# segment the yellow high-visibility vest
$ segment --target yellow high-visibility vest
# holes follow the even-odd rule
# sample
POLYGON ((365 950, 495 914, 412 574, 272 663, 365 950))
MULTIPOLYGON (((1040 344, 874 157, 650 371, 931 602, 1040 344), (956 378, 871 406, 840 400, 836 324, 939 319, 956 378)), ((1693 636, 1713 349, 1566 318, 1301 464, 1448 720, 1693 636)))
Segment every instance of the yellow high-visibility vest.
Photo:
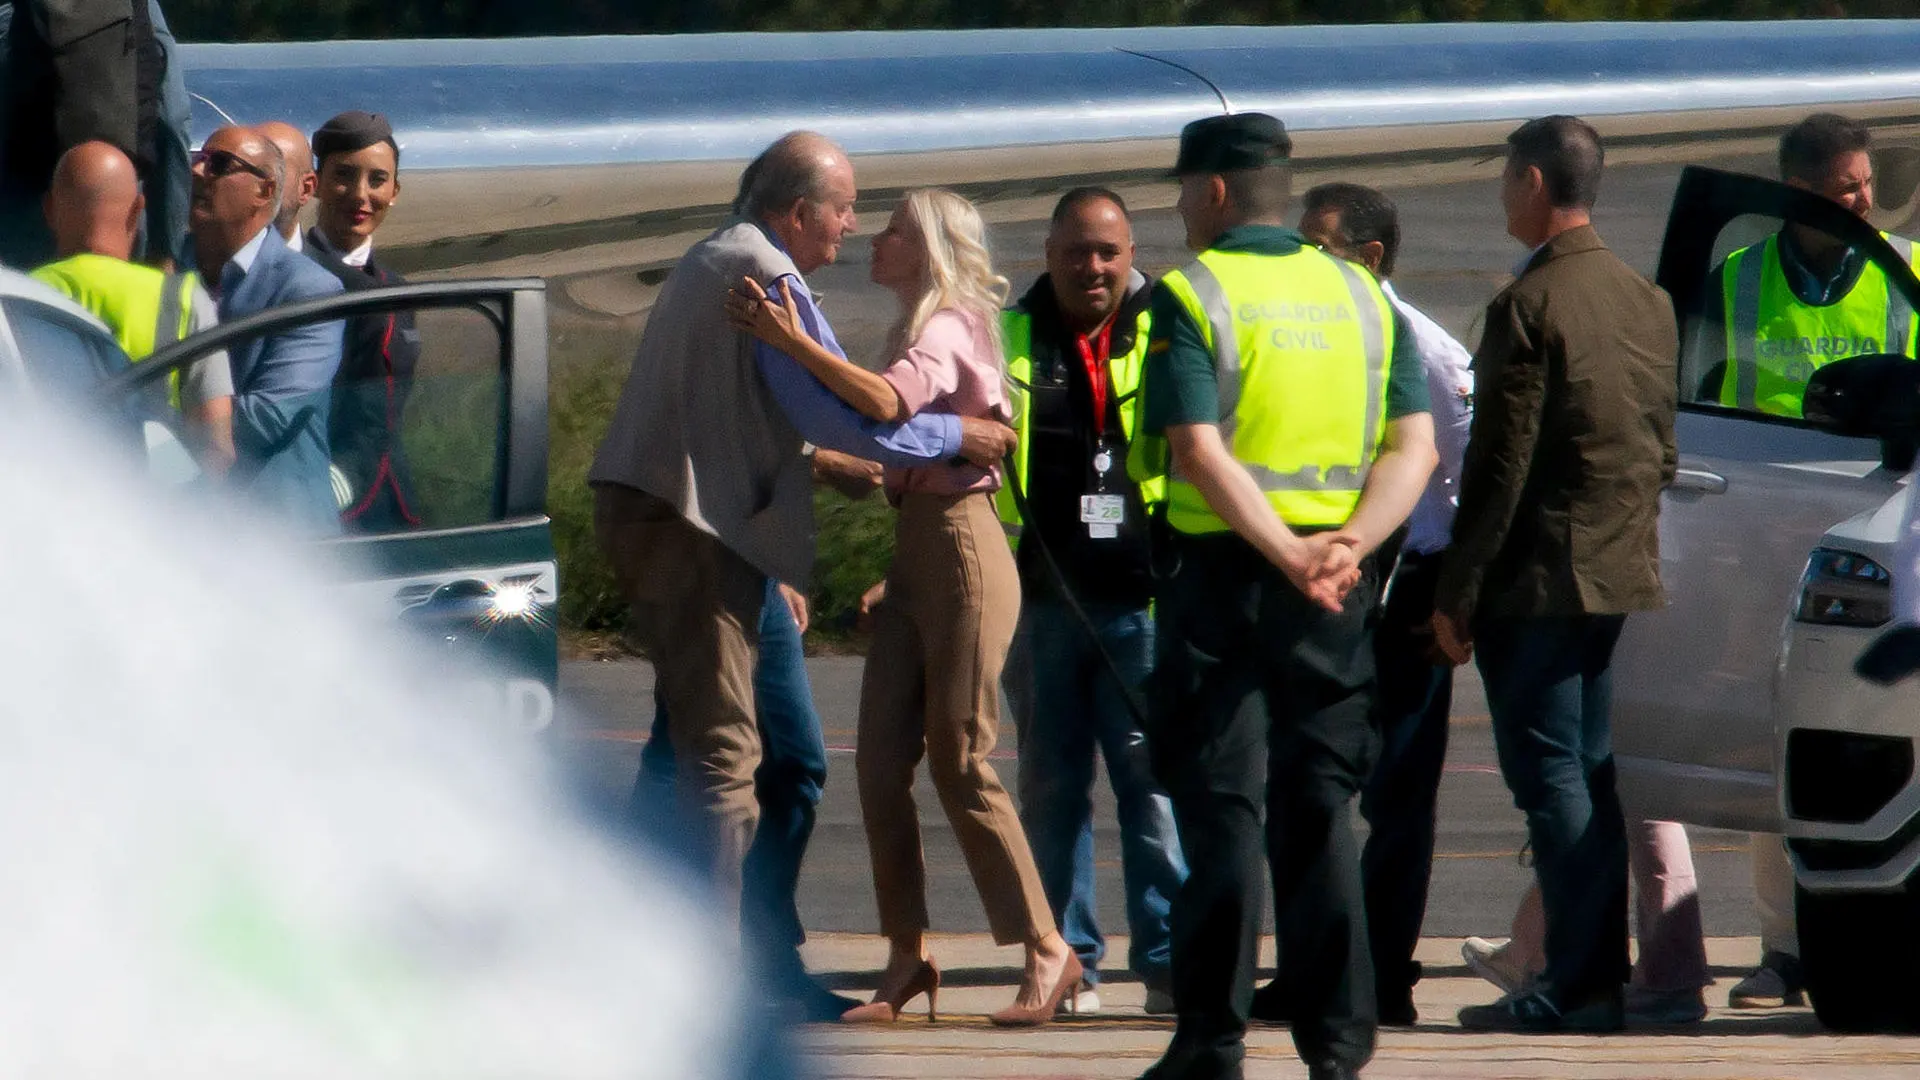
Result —
MULTIPOLYGON (((1778 235, 1730 254, 1721 272, 1727 352, 1720 404, 1776 415, 1800 418, 1806 385, 1815 371, 1833 361, 1871 353, 1916 354, 1914 310, 1877 264, 1869 262, 1846 295, 1833 303, 1816 306, 1802 302, 1789 285, 1780 260, 1778 235)), ((1882 234, 1909 263, 1914 245, 1909 239, 1882 234)))
MULTIPOLYGON (((191 272, 168 274, 153 268, 102 255, 82 253, 36 268, 30 276, 64 293, 105 322, 130 360, 141 361, 159 348, 173 343, 190 334, 195 277, 191 272)), ((180 404, 179 370, 170 375, 170 402, 177 410, 180 404)))
MULTIPOLYGON (((1390 366, 1395 344, 1394 308, 1372 276, 1349 262, 1306 247, 1287 255, 1211 250, 1161 279, 1187 312, 1213 356, 1218 385, 1221 436, 1232 454, 1252 475, 1277 515, 1292 527, 1339 527, 1352 515, 1384 438, 1390 366)), ((1212 511, 1198 489, 1173 470, 1164 437, 1136 439, 1128 467, 1135 478, 1168 474, 1168 523, 1189 534, 1224 532, 1230 527, 1212 511)))
MULTIPOLYGON (((1014 454, 1014 478, 1023 494, 1030 494, 1028 456, 1032 438, 1032 414, 1030 390, 1033 379, 1032 315, 1017 308, 1002 312, 1003 338, 1011 391, 1011 402, 1019 443, 1014 454)), ((1138 315, 1132 347, 1125 355, 1109 357, 1112 387, 1119 409, 1123 436, 1131 442, 1137 429, 1139 412, 1139 385, 1150 329, 1150 314, 1143 309, 1138 315)), ((1013 483, 1002 484, 995 495, 996 510, 1009 535, 1018 538, 1023 522, 1013 496, 1013 483)), ((1149 510, 1165 497, 1165 478, 1151 478, 1139 486, 1141 499, 1149 510)))

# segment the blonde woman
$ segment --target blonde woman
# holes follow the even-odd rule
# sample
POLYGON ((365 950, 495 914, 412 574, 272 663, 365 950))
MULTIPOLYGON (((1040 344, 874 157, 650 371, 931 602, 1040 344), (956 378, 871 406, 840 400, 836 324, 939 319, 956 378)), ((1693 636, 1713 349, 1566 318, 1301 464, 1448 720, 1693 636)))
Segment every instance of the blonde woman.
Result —
MULTIPOLYGON (((1004 1027, 1046 1023, 1079 985, 1080 964, 1054 925, 1028 844, 1008 795, 986 759, 998 736, 998 684, 1021 604, 1016 568, 990 500, 1000 481, 997 470, 958 464, 886 470, 885 487, 898 512, 887 599, 875 616, 874 644, 865 667, 858 730, 856 769, 882 927, 891 951, 873 1002, 842 1017, 851 1022, 893 1021, 907 1003, 924 992, 932 1018, 940 975, 926 949, 926 881, 917 813, 911 790, 915 767, 923 756, 980 894, 996 942, 1026 946, 1025 978, 1014 1004, 990 1018, 1004 1027)), ((889 339, 890 364, 878 375, 841 359, 806 336, 789 296, 769 297, 750 279, 728 301, 736 324, 797 359, 849 404, 873 419, 898 423, 924 410, 1007 420, 1007 398, 998 324, 1007 282, 993 272, 979 215, 968 201, 946 190, 911 192, 873 243, 871 279, 898 295, 902 311, 889 339)))

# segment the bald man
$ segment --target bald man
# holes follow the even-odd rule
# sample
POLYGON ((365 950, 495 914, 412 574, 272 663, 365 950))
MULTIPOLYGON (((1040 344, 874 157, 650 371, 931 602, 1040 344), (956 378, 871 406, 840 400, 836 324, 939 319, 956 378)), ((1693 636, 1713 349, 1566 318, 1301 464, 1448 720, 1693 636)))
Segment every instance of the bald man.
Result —
MULTIPOLYGON (((215 305, 192 273, 169 274, 131 262, 145 208, 134 166, 124 153, 107 142, 89 141, 71 148, 58 160, 43 207, 59 259, 34 271, 32 276, 68 295, 106 323, 131 360, 142 360, 158 348, 218 323, 215 305)), ((188 438, 207 473, 224 476, 235 457, 232 432, 232 384, 226 352, 217 352, 170 376, 170 399, 188 420, 188 438)))
MULTIPOLYGON (((744 860, 762 818, 754 780, 764 752, 752 679, 769 581, 805 589, 815 559, 808 443, 888 464, 923 465, 963 455, 991 465, 1012 443, 1012 432, 992 423, 926 412, 899 426, 872 422, 851 409, 793 359, 732 328, 723 307, 729 290, 749 274, 768 289, 787 283, 809 333, 833 351, 840 350, 800 276, 831 263, 855 224, 853 167, 842 150, 820 135, 798 132, 781 138, 749 166, 736 215, 691 249, 670 274, 651 313, 615 415, 588 476, 596 491, 596 533, 633 608, 632 630, 656 668, 675 758, 678 797, 703 839, 722 912, 739 918, 744 860)), ((833 1007, 796 977, 786 980, 806 1012, 810 1001, 833 1007)), ((788 943, 786 967, 798 963, 788 943)))
MULTIPOLYGON (((330 473, 331 459, 328 426, 332 381, 341 361, 343 324, 336 320, 306 323, 273 334, 237 341, 229 351, 234 385, 235 479, 254 500, 294 532, 309 535, 338 535, 339 507, 330 473)), ((268 309, 342 293, 341 283, 314 262, 290 250, 274 226, 287 180, 286 160, 272 140, 249 128, 231 125, 212 132, 195 156, 189 221, 194 252, 201 273, 213 286, 222 320, 230 321, 268 309)))
POLYGON ((286 167, 285 188, 275 220, 275 227, 290 250, 301 252, 305 248, 299 221, 303 209, 314 197, 317 187, 317 179, 313 166, 313 153, 306 137, 298 128, 282 121, 269 121, 255 126, 255 130, 274 144, 280 151, 286 167))

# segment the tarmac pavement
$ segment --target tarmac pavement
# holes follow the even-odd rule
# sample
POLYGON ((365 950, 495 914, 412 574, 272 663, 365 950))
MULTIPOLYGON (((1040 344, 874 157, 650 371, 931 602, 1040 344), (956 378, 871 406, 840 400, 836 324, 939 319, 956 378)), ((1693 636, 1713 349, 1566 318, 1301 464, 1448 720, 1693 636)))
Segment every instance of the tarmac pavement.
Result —
MULTIPOLYGON (((1499 991, 1465 971, 1456 938, 1427 938, 1418 953, 1430 972, 1414 992, 1421 1021, 1414 1029, 1383 1029, 1375 1059, 1363 1074, 1370 1080, 1552 1078, 1556 1080, 1732 1080, 1736 1078, 1821 1078, 1825 1080, 1907 1080, 1920 1073, 1920 1040, 1887 1036, 1837 1036, 1824 1033, 1808 1008, 1758 1011, 1713 1010, 1701 1023, 1602 1036, 1511 1036, 1463 1032, 1453 1020, 1460 1006, 1494 1001, 1499 991)), ((1010 1002, 1022 960, 1018 948, 995 948, 984 935, 935 935, 929 949, 943 968, 940 1020, 927 1024, 923 997, 899 1024, 873 1027, 808 1026, 800 1038, 818 1074, 839 1080, 987 1080, 1016 1077, 1055 1080, 1114 1080, 1137 1077, 1159 1056, 1171 1034, 1172 1022, 1142 1014, 1143 988, 1124 976, 1101 984, 1102 1011, 1096 1016, 1063 1019, 1041 1029, 1018 1031, 995 1029, 984 1015, 1010 1002)), ((851 993, 869 991, 885 958, 885 943, 868 935, 816 935, 804 949, 810 966, 826 981, 851 993)), ((1248 1033, 1247 1080, 1305 1077, 1286 1030, 1262 1026, 1248 1033)), ((1759 959, 1755 938, 1716 938, 1707 948, 1716 979, 1708 1002, 1724 1004, 1727 989, 1759 959)), ((1262 962, 1273 962, 1269 940, 1262 962)))

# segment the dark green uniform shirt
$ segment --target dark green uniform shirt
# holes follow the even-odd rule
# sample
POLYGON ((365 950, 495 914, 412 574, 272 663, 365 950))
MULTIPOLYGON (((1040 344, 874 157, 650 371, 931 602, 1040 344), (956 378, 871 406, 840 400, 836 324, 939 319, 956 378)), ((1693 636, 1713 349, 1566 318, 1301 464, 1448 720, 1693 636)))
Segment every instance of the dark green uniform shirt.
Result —
MULTIPOLYGON (((1142 375, 1144 432, 1159 435, 1170 425, 1221 422, 1214 357, 1184 306, 1164 284, 1156 283, 1153 291, 1150 344, 1142 375)), ((1432 410, 1427 381, 1418 353, 1414 332, 1402 314, 1394 309, 1394 351, 1390 361, 1387 410, 1388 420, 1432 410)), ((1213 251, 1245 251, 1282 256, 1297 253, 1305 243, 1303 236, 1291 228, 1267 225, 1243 225, 1228 230, 1213 244, 1213 251)))

